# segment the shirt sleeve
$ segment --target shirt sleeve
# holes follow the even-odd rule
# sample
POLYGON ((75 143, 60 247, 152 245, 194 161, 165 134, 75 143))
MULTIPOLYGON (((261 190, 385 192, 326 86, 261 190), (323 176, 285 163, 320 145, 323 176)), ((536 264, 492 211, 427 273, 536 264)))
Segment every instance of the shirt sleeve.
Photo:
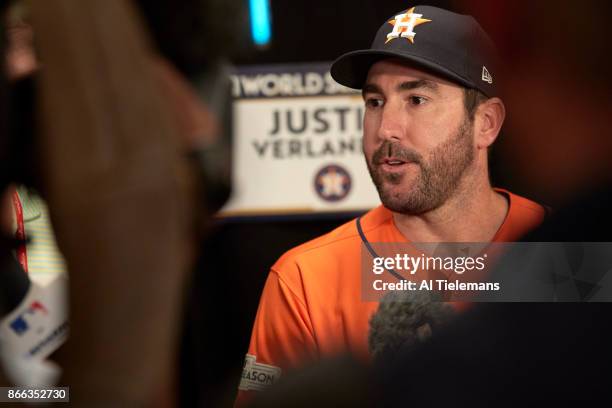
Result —
POLYGON ((236 402, 236 406, 244 406, 251 397, 253 392, 262 390, 275 382, 285 371, 317 356, 318 353, 309 314, 303 295, 303 288, 299 285, 293 289, 275 270, 271 270, 266 282, 260 301, 243 370, 236 402))

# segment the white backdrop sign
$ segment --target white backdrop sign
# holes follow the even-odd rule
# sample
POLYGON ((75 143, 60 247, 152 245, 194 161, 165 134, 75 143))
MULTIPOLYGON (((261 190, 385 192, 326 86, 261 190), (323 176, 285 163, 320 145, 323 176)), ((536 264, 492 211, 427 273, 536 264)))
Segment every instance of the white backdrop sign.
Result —
POLYGON ((338 85, 330 76, 328 63, 281 65, 240 68, 232 77, 234 98, 233 183, 233 195, 220 215, 295 214, 321 212, 337 212, 366 210, 379 204, 378 196, 367 171, 361 147, 363 104, 360 93, 338 85))

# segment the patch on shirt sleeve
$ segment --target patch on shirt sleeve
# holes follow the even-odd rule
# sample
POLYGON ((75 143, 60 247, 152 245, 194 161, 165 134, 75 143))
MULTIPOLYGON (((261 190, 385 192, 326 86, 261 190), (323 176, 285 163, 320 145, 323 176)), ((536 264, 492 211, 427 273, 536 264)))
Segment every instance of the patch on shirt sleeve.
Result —
POLYGON ((275 366, 256 362, 256 356, 254 355, 247 354, 245 360, 241 379, 238 389, 245 391, 252 390, 259 391, 263 390, 277 381, 281 375, 281 369, 275 366))

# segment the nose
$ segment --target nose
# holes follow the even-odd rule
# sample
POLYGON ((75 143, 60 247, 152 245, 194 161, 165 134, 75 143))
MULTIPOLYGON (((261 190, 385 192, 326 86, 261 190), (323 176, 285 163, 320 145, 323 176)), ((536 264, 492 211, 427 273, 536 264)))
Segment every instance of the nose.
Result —
POLYGON ((406 118, 398 104, 388 103, 382 108, 379 130, 378 131, 378 135, 381 142, 385 141, 396 142, 400 141, 403 137, 406 125, 405 122, 406 118))

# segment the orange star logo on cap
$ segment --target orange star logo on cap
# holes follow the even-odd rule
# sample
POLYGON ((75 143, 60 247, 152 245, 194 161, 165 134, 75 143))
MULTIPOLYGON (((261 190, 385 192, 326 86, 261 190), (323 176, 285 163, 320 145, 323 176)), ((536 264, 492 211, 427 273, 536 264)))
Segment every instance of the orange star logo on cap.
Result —
POLYGON ((392 31, 387 36, 385 43, 397 38, 406 38, 410 43, 414 43, 414 38, 416 34, 414 31, 415 27, 424 23, 431 22, 431 20, 422 18, 422 14, 413 13, 415 8, 414 6, 404 13, 396 15, 395 18, 388 21, 393 27, 392 31))

